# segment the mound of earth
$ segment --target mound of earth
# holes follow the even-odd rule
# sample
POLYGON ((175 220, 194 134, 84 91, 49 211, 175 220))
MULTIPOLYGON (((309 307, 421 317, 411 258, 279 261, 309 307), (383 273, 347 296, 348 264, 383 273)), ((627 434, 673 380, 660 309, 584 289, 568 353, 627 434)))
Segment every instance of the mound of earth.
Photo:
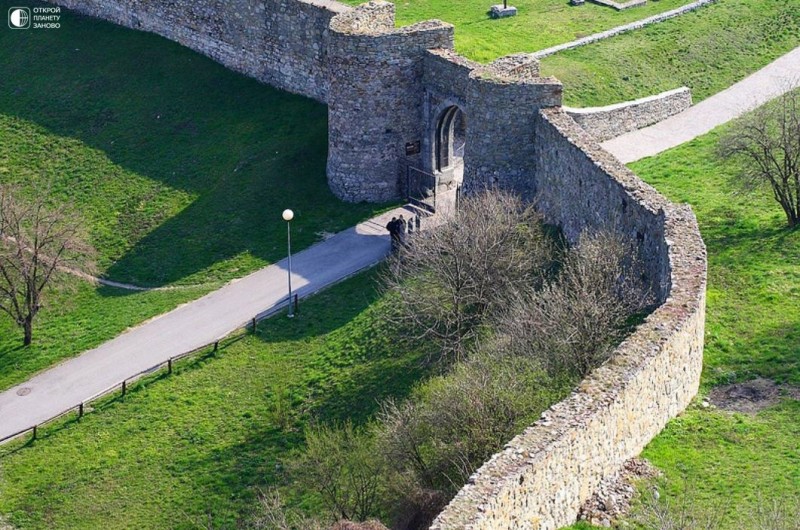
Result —
POLYGON ((630 509, 630 504, 636 492, 635 481, 655 478, 661 473, 644 458, 636 457, 625 462, 622 469, 615 475, 603 479, 595 493, 584 503, 579 513, 579 520, 585 520, 594 526, 605 527, 611 527, 615 520, 627 514, 630 509))
POLYGON ((718 408, 724 410, 745 413, 754 413, 777 404, 783 399, 787 397, 800 400, 800 388, 787 385, 780 385, 768 379, 758 378, 750 381, 717 387, 712 390, 708 398, 711 403, 718 408))

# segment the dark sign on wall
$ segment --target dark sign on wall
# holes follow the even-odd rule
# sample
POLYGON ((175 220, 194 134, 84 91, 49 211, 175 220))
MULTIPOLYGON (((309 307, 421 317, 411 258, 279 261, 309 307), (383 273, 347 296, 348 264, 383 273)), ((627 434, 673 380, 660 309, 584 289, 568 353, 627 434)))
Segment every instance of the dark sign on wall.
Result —
POLYGON ((405 152, 406 156, 409 156, 419 154, 421 150, 420 146, 420 142, 421 141, 417 140, 412 142, 407 142, 405 145, 405 152))

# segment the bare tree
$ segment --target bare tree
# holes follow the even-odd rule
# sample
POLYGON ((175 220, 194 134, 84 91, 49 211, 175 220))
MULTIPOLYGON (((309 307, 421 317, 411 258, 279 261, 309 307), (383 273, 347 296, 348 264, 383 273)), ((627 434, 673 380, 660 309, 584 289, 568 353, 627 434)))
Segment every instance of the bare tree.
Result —
POLYGON ((277 489, 272 488, 259 493, 259 502, 254 515, 247 525, 249 530, 324 530, 326 526, 319 521, 307 517, 299 511, 287 507, 277 489))
POLYGON ((306 432, 306 450, 298 460, 292 463, 292 478, 304 485, 306 489, 319 491, 330 513, 332 519, 363 521, 377 514, 383 489, 382 478, 383 463, 377 456, 373 438, 362 431, 358 431, 348 422, 342 426, 333 428, 324 426, 310 427, 306 432))
POLYGON ((513 355, 536 357, 551 375, 569 374, 583 376, 609 358, 615 346, 628 331, 625 323, 633 314, 646 308, 653 300, 637 281, 637 261, 631 257, 636 253, 617 235, 607 230, 595 233, 583 235, 576 246, 570 249, 564 258, 563 265, 556 278, 548 282, 542 289, 523 292, 497 322, 496 347, 513 355))
POLYGON ((463 199, 455 216, 443 224, 414 236, 409 245, 390 260, 384 284, 398 296, 399 329, 409 329, 418 339, 435 341, 443 358, 460 359, 478 335, 489 314, 506 304, 519 289, 532 288, 541 283, 553 266, 555 253, 552 238, 547 235, 538 214, 518 198, 507 193, 492 191, 463 199))
POLYGON ((0 185, 0 310, 6 313, 24 330, 24 346, 30 345, 32 341, 34 320, 41 308, 46 290, 56 286, 62 269, 77 269, 89 274, 94 268, 94 250, 88 242, 83 225, 78 217, 65 205, 53 208, 48 207, 49 196, 44 192, 30 202, 24 202, 14 188, 0 185))
POLYGON ((720 141, 718 152, 722 158, 736 160, 740 169, 738 176, 745 189, 751 190, 765 186, 770 188, 775 199, 784 211, 790 228, 800 224, 800 91, 796 90, 785 94, 776 101, 759 108, 737 121, 720 141))

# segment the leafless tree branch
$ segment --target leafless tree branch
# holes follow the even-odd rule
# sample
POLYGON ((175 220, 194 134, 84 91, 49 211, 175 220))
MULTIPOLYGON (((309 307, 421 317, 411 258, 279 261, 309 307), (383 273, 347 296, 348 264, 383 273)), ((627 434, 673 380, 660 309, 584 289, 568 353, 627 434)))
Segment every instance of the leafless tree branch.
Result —
POLYGON ((9 186, 0 185, 0 310, 10 316, 23 330, 24 335, 23 342, 26 346, 32 343, 34 319, 42 307, 46 289, 58 286, 59 270, 65 268, 80 270, 88 274, 93 273, 95 252, 89 243, 83 224, 78 216, 66 205, 53 208, 47 207, 50 198, 45 191, 30 202, 23 201, 18 190, 9 186))

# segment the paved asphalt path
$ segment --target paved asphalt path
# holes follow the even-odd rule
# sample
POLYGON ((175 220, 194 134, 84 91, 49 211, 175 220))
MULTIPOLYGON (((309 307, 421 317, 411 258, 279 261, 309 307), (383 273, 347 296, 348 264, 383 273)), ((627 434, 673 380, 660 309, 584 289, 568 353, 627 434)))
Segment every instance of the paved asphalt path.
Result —
POLYGON ((600 145, 626 164, 661 152, 696 138, 756 107, 800 85, 800 46, 740 82, 684 111, 652 126, 628 133, 600 145))
MULTIPOLYGON (((40 423, 121 381, 172 357, 220 339, 257 315, 268 311, 285 301, 287 294, 287 270, 285 260, 231 283, 220 289, 128 331, 96 348, 38 374, 26 382, 0 394, 0 439, 40 423)), ((398 208, 335 235, 293 256, 292 261, 292 286, 299 296, 307 296, 381 260, 390 252, 389 234, 384 227, 393 214, 412 215, 409 210, 398 208)))

